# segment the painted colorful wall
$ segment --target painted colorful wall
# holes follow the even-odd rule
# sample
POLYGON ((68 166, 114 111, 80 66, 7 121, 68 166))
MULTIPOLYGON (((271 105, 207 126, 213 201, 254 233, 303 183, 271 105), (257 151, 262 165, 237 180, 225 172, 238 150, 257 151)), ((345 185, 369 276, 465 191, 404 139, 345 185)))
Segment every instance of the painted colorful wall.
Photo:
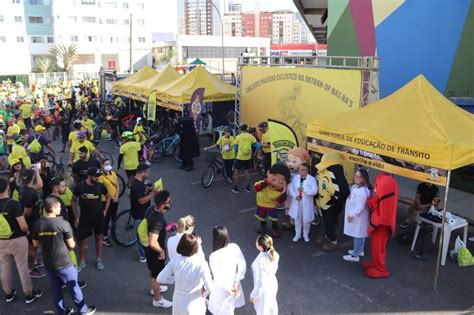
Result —
POLYGON ((420 73, 425 75, 436 88, 447 96, 474 96, 474 0, 330 0, 328 4, 328 55, 339 56, 379 56, 381 61, 379 78, 380 88, 380 97, 385 97, 407 83, 420 73))

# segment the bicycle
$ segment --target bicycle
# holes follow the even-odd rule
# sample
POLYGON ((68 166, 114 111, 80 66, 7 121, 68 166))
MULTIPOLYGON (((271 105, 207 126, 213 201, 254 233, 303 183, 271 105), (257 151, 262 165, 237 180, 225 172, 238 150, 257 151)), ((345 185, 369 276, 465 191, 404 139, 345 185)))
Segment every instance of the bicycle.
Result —
POLYGON ((154 147, 154 151, 151 157, 151 162, 156 163, 161 163, 163 156, 173 156, 177 162, 181 162, 179 146, 180 136, 176 133, 174 136, 165 138, 160 140, 154 147))
POLYGON ((137 236, 138 229, 139 223, 132 217, 131 209, 120 211, 115 218, 112 223, 111 230, 111 236, 116 244, 122 247, 129 247, 134 245, 138 241, 137 236))
POLYGON ((207 151, 206 160, 208 162, 207 167, 203 172, 201 179, 201 183, 204 188, 209 188, 211 185, 216 175, 221 173, 226 181, 229 177, 226 173, 223 161, 219 158, 220 156, 220 151, 207 151))

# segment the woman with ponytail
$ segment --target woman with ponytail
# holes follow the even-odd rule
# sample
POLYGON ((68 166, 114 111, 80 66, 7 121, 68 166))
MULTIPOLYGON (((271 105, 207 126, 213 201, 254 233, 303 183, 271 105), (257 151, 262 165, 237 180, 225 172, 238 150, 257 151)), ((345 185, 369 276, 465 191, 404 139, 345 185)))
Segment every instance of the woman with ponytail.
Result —
POLYGON ((254 308, 257 315, 274 315, 278 314, 277 294, 278 290, 278 282, 276 276, 277 268, 278 270, 279 255, 273 247, 273 239, 268 235, 264 234, 257 237, 256 243, 256 247, 259 252, 259 254, 252 264, 253 277, 254 281, 254 287, 250 295, 249 301, 254 304, 254 308))
MULTIPOLYGON (((178 220, 178 232, 173 236, 168 238, 167 245, 168 255, 169 259, 178 256, 177 249, 178 244, 181 238, 185 234, 192 234, 194 230, 195 224, 195 220, 193 216, 189 215, 183 217, 178 220)), ((197 255, 203 259, 205 259, 203 251, 202 250, 201 243, 199 240, 199 247, 197 255)))

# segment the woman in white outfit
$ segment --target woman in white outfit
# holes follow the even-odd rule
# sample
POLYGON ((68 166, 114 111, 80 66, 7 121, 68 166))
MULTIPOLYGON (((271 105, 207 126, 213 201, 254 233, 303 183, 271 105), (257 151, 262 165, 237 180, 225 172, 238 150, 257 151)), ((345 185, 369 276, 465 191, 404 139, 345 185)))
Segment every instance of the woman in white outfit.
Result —
POLYGON ((213 230, 213 253, 210 254, 209 259, 210 268, 213 276, 215 287, 213 291, 210 295, 208 307, 210 312, 216 315, 230 315, 234 314, 234 309, 243 306, 245 302, 244 294, 241 288, 240 281, 244 279, 246 271, 246 261, 238 245, 234 243, 229 243, 229 235, 227 229, 223 226, 216 226, 213 230))
POLYGON ((183 234, 177 248, 177 252, 179 255, 172 258, 162 271, 158 274, 157 281, 160 283, 175 283, 175 287, 173 297, 173 307, 172 314, 177 315, 204 315, 206 312, 206 307, 205 296, 213 291, 213 283, 209 267, 206 261, 197 256, 200 240, 195 236, 191 234, 183 234))
MULTIPOLYGON (((179 242, 183 234, 189 234, 193 233, 195 225, 195 220, 193 216, 189 215, 183 217, 178 220, 178 231, 175 235, 168 238, 167 243, 168 256, 169 260, 178 255, 176 250, 179 242)), ((197 255, 204 260, 205 258, 201 245, 199 243, 199 249, 197 255)))
POLYGON ((314 197, 318 191, 318 185, 316 179, 309 174, 310 167, 308 163, 303 163, 299 168, 299 174, 294 176, 289 186, 289 193, 293 200, 290 207, 289 212, 290 217, 295 221, 295 236, 292 240, 295 242, 300 241, 303 229, 303 237, 306 242, 310 242, 309 235, 311 223, 314 219, 314 212, 315 208, 314 203, 314 197))
POLYGON ((348 255, 343 256, 343 259, 347 261, 357 262, 360 260, 359 256, 364 256, 364 252, 365 238, 369 236, 367 232, 370 220, 369 217, 370 216, 367 201, 371 193, 369 188, 370 186, 369 176, 367 170, 363 169, 359 169, 354 175, 354 183, 351 187, 350 194, 346 200, 345 209, 344 234, 353 237, 354 241, 354 250, 349 250, 348 255))
POLYGON ((257 237, 256 246, 257 249, 260 253, 253 262, 251 267, 252 267, 254 283, 254 287, 250 295, 249 301, 254 304, 254 308, 257 315, 274 315, 278 314, 277 294, 278 290, 278 282, 276 276, 277 268, 278 270, 279 255, 273 247, 273 239, 268 235, 264 234, 257 237))

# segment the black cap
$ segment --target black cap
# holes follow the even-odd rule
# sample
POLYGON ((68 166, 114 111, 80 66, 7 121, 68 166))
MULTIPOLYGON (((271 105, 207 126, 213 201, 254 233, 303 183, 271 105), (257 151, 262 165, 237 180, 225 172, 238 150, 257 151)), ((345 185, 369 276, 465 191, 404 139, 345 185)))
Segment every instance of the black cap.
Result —
POLYGON ((98 177, 102 174, 101 170, 95 167, 90 167, 89 169, 88 167, 87 174, 88 176, 97 177, 98 177))
POLYGON ((23 171, 22 176, 22 180, 29 183, 33 178, 35 173, 36 172, 30 169, 27 169, 23 171))
POLYGON ((78 149, 78 150, 83 153, 88 153, 88 150, 86 146, 83 146, 78 149))
POLYGON ((268 127, 268 123, 265 121, 266 122, 262 122, 257 126, 260 128, 267 128, 268 127))

